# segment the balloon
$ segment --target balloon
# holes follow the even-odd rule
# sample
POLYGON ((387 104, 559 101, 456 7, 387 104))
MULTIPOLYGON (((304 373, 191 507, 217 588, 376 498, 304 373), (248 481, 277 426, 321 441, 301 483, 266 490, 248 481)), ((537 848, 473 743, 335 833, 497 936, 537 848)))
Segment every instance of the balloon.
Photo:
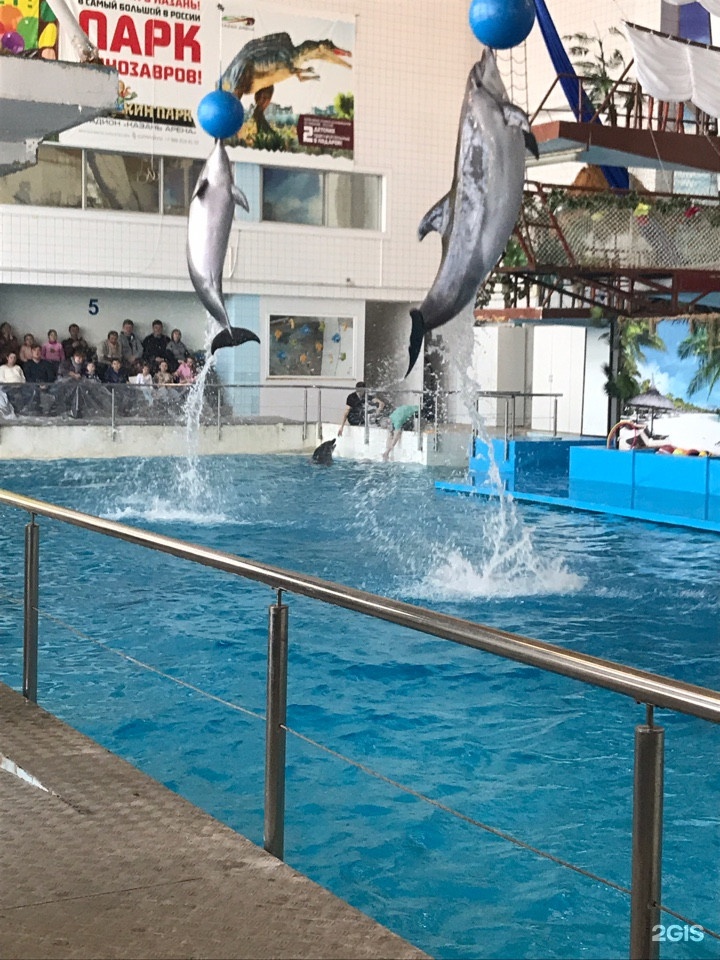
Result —
POLYGON ((469 20, 472 31, 480 42, 495 49, 507 49, 518 45, 524 41, 532 29, 535 19, 535 8, 533 0, 472 0, 469 12, 469 20))
POLYGON ((9 31, 4 33, 0 39, 0 45, 12 54, 20 54, 25 48, 25 42, 20 34, 15 31, 9 31))
POLYGON ((244 119, 244 111, 240 100, 228 91, 215 90, 205 96, 198 105, 197 114, 198 121, 203 130, 215 139, 226 139, 235 135, 242 126, 244 119))

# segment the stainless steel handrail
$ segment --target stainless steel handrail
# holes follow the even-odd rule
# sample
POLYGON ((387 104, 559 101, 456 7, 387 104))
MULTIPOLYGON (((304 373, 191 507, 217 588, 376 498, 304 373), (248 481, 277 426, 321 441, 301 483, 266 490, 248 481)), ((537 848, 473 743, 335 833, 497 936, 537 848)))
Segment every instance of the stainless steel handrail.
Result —
POLYGON ((0 503, 39 515, 263 583, 271 587, 325 602, 574 679, 630 697, 636 701, 720 723, 720 692, 690 684, 458 618, 304 574, 273 566, 96 517, 0 489, 0 503))

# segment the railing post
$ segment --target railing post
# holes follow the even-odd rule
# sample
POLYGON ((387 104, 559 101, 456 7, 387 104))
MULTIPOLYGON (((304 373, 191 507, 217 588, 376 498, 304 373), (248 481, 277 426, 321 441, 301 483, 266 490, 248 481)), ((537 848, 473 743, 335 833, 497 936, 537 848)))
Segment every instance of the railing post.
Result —
POLYGON ((111 441, 115 442, 116 436, 116 401, 114 385, 111 385, 111 441))
POLYGON ((35 521, 35 515, 31 513, 31 519, 25 528, 24 614, 23 675, 23 696, 32 703, 37 703, 38 628, 39 572, 39 527, 35 521))
POLYGON ((557 436, 558 410, 558 398, 554 396, 553 403, 553 436, 557 436))
POLYGON ((417 435, 417 447, 418 451, 422 451, 423 447, 422 420, 422 394, 421 394, 418 402, 417 423, 416 431, 417 435))
POLYGON ((436 388, 434 399, 434 420, 433 443, 433 448, 434 452, 437 452, 439 448, 439 429, 438 425, 439 413, 439 392, 436 388))
POLYGON ((322 442, 323 437, 322 424, 322 388, 318 387, 317 414, 317 420, 316 437, 318 443, 322 442))
POLYGON ((282 860, 284 856, 285 782, 287 688, 288 634, 288 606, 282 603, 282 590, 277 590, 277 604, 269 606, 266 729, 264 812, 264 849, 277 858, 282 860))
POLYGON ((652 938, 659 921, 659 905, 661 901, 661 863, 663 808, 663 763, 664 729, 653 725, 652 707, 648 707, 648 721, 646 725, 638 725, 635 730, 635 747, 631 897, 630 960, 656 960, 659 956, 659 939, 652 938))
POLYGON ((308 391, 307 387, 304 387, 304 404, 303 423, 302 438, 303 442, 307 439, 308 417, 308 391))
POLYGON ((217 408, 216 412, 217 416, 217 436, 218 442, 221 438, 222 426, 222 386, 218 383, 217 394, 217 408))
POLYGON ((504 461, 507 461, 509 456, 509 402, 507 396, 505 399, 504 422, 504 461))
POLYGON ((369 395, 367 387, 364 393, 364 444, 369 446, 370 434, 370 427, 368 411, 368 401, 369 395))

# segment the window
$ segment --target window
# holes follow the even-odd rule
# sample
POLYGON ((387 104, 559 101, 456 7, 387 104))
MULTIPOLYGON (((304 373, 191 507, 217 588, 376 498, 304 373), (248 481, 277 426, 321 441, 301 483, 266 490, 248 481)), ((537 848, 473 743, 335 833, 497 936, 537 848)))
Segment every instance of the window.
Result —
POLYGON ((38 164, 4 176, 0 176, 0 203, 43 206, 78 208, 82 207, 82 151, 63 147, 40 145, 38 149, 38 164))
POLYGON ((187 215, 193 191, 198 178, 204 164, 202 160, 192 160, 184 158, 163 158, 163 213, 182 216, 187 215))
POLYGON ((380 229, 381 191, 381 177, 361 174, 290 170, 279 168, 263 168, 263 220, 321 226, 376 230, 380 229))
POLYGON ((153 213, 159 212, 159 190, 160 168, 159 161, 154 157, 106 153, 86 149, 86 206, 91 209, 107 209, 153 213))
POLYGON ((354 345, 354 319, 346 317, 323 317, 271 315, 269 319, 269 377, 340 377, 345 378, 353 376, 354 345))

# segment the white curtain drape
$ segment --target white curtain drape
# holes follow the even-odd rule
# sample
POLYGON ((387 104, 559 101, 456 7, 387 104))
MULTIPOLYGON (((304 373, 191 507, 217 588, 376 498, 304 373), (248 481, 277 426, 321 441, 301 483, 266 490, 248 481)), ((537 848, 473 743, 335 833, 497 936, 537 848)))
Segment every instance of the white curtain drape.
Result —
MULTIPOLYGON (((720 0, 700 0, 702 6, 711 14, 716 16, 720 16, 720 0)), ((676 5, 684 5, 694 1, 692 0, 667 0, 667 2, 676 5)))
POLYGON ((703 111, 714 117, 720 117, 720 52, 673 39, 653 31, 642 30, 625 22, 625 27, 634 55, 636 76, 645 92, 656 99, 674 102, 690 101, 703 111))

